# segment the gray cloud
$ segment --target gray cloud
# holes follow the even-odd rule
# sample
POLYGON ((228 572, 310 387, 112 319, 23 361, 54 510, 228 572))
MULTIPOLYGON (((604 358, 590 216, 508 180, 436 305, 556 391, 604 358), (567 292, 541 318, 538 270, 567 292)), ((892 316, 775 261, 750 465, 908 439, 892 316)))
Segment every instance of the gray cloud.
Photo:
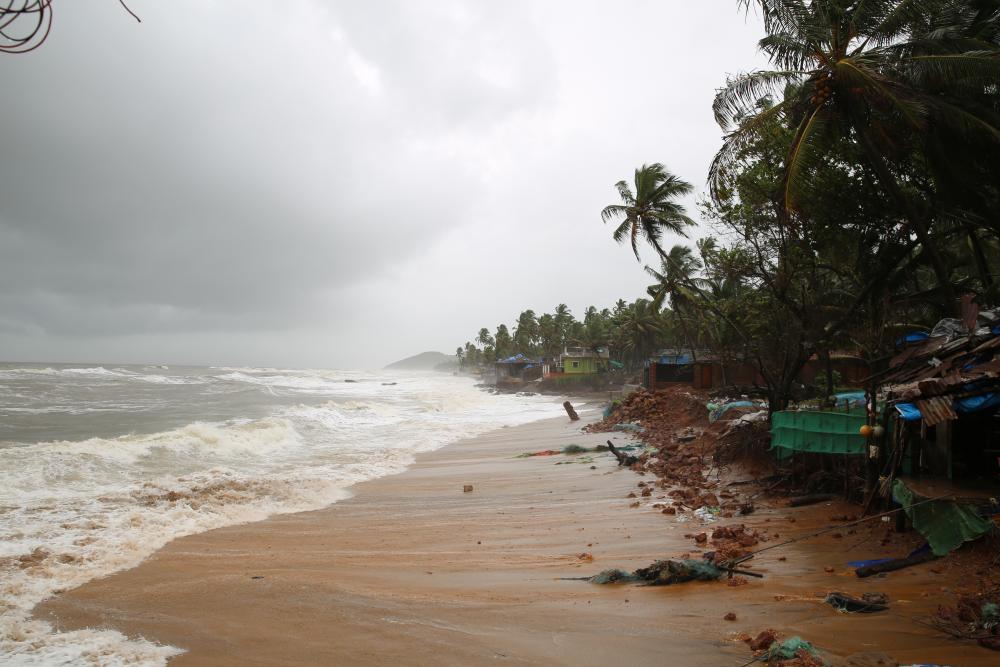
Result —
POLYGON ((54 31, 45 46, 29 55, 0 57, 6 99, 0 145, 0 358, 15 359, 373 366, 424 348, 451 349, 479 328, 512 319, 520 308, 548 309, 563 300, 576 309, 639 295, 646 281, 626 250, 614 247, 597 214, 614 197, 610 185, 642 162, 663 161, 678 174, 700 186, 719 138, 708 105, 727 72, 751 67, 758 29, 727 3, 643 2, 618 3, 423 1, 249 3, 133 0, 144 22, 138 26, 113 3, 57 3, 54 31))

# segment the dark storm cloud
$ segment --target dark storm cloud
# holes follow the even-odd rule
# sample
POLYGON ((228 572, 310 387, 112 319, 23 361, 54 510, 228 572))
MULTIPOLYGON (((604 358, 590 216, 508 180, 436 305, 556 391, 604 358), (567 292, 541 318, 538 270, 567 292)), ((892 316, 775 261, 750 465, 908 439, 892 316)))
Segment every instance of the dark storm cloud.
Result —
MULTIPOLYGON (((55 7, 62 27, 36 55, 0 62, 8 97, 3 133, 4 162, 0 166, 0 289, 7 318, 57 333, 117 333, 168 328, 285 327, 311 318, 315 292, 357 281, 426 247, 440 233, 459 222, 480 186, 474 173, 430 148, 457 124, 473 131, 532 101, 534 94, 512 65, 491 48, 473 47, 474 34, 436 46, 435 39, 464 19, 438 14, 431 32, 403 6, 384 5, 365 16, 334 12, 301 1, 273 14, 273 2, 255 6, 194 3, 142 7, 145 22, 93 43, 103 29, 86 10, 64 3, 55 7), (475 70, 489 65, 489 55, 511 69, 513 95, 475 70), (460 56, 460 67, 447 67, 447 61, 460 56), (367 22, 380 28, 374 32, 359 29, 367 22)), ((124 17, 101 14, 102 25, 124 17)))
POLYGON ((176 361, 316 365, 374 364, 422 348, 446 348, 524 307, 547 308, 566 300, 575 308, 641 294, 645 277, 628 254, 612 245, 596 214, 613 194, 610 185, 642 162, 665 161, 681 176, 699 185, 719 137, 707 105, 727 70, 747 68, 754 34, 726 1, 727 23, 719 24, 719 10, 685 2, 578 3, 379 0, 375 2, 132 1, 143 22, 138 25, 113 2, 57 2, 54 29, 44 47, 26 56, 0 56, 4 101, 0 143, 0 358, 143 360, 172 355, 176 361), (716 44, 699 52, 699 35, 710 25, 716 44))

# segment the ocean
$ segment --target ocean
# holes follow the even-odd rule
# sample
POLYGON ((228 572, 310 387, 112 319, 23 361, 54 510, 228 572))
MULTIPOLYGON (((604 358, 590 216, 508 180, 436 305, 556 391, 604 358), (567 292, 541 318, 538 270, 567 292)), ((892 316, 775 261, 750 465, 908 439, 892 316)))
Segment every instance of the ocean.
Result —
POLYGON ((562 409, 554 397, 489 394, 476 387, 474 379, 443 374, 250 368, 29 364, 0 364, 0 665, 161 665, 179 650, 105 630, 56 632, 48 623, 31 619, 30 609, 49 596, 137 564, 174 538, 283 513, 319 509, 349 496, 354 483, 403 471, 419 453, 497 428, 560 415, 562 409))

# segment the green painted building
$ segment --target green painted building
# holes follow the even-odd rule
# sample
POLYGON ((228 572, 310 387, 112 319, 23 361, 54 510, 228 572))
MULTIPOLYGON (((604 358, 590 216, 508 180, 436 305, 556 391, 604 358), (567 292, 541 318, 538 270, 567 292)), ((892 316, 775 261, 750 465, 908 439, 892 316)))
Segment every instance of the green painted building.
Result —
POLYGON ((599 364, 599 359, 595 357, 567 357, 563 356, 563 372, 567 374, 590 374, 597 373, 601 367, 599 364))
POLYGON ((559 367, 562 373, 579 375, 588 374, 595 374, 607 369, 609 361, 608 351, 603 348, 595 352, 589 348, 577 347, 567 347, 560 356, 559 367))

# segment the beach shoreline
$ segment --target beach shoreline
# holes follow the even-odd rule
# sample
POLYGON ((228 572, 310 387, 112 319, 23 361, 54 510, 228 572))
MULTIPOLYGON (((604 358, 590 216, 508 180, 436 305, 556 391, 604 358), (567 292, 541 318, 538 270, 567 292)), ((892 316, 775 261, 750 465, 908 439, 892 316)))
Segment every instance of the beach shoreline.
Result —
MULTIPOLYGON (((667 587, 601 586, 566 578, 587 576, 608 568, 632 569, 689 552, 700 558, 689 535, 705 528, 650 508, 658 496, 629 498, 643 477, 620 466, 608 452, 516 458, 521 453, 629 441, 627 434, 582 433, 580 427, 599 413, 588 411, 581 422, 571 422, 564 416, 501 429, 420 455, 406 472, 357 484, 352 497, 320 510, 280 516, 176 539, 138 566, 51 598, 35 608, 35 615, 60 629, 109 628, 186 650, 169 665, 462 664, 522 664, 737 665, 753 657, 739 636, 774 627, 784 635, 801 634, 838 659, 854 658, 853 665, 879 664, 880 656, 974 666, 990 664, 988 651, 946 642, 901 618, 882 615, 868 619, 838 614, 815 598, 824 591, 870 589, 872 584, 856 584, 850 570, 825 571, 826 564, 846 560, 842 543, 828 537, 787 549, 783 556, 760 557, 752 566, 767 577, 735 588, 718 581, 667 587), (737 612, 736 622, 722 620, 729 611, 737 612), (877 657, 857 662, 869 652, 877 657)), ((803 531, 850 506, 836 504, 795 510, 799 523, 787 525, 787 509, 761 507, 746 523, 782 522, 782 532, 803 531)), ((955 581, 955 576, 914 568, 875 585, 913 592, 955 581)), ((911 613, 933 609, 933 599, 903 600, 911 613)), ((876 543, 858 551, 863 558, 878 552, 876 543)))

